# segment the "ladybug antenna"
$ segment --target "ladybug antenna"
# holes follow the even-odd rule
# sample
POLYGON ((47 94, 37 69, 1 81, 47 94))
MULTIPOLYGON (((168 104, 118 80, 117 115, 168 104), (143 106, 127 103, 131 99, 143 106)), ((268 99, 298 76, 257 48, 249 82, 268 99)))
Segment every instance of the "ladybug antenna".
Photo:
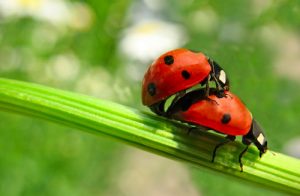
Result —
POLYGON ((267 140, 264 133, 262 128, 261 127, 256 121, 257 120, 253 119, 252 122, 251 128, 247 135, 246 134, 243 138, 243 142, 245 145, 249 145, 252 143, 254 143, 260 152, 260 157, 265 153, 268 148, 267 147, 267 140))

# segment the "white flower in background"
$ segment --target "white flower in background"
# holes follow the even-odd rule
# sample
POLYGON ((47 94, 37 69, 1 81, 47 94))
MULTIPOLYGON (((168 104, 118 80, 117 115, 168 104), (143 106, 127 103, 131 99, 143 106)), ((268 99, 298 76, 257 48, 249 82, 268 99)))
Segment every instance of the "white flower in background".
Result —
POLYGON ((122 52, 130 58, 134 60, 138 60, 143 62, 147 62, 154 59, 161 54, 171 49, 177 48, 184 44, 187 40, 187 37, 182 27, 179 25, 173 23, 160 20, 142 20, 125 30, 124 35, 121 40, 120 44, 120 48, 122 52))
POLYGON ((64 23, 66 19, 70 17, 70 13, 68 9, 68 5, 65 1, 57 0, 0 0, 0 7, 1 13, 5 16, 20 16, 18 17, 27 16, 37 19, 49 21, 55 23, 64 23))
POLYGON ((213 32, 220 26, 219 22, 219 18, 217 14, 212 8, 208 7, 206 7, 191 13, 189 17, 190 24, 193 29, 200 32, 206 33, 208 34, 213 32))
POLYGON ((67 54, 62 54, 52 57, 46 65, 46 70, 45 77, 51 78, 55 78, 56 80, 63 81, 68 81, 72 80, 76 78, 79 72, 80 62, 78 58, 72 53, 65 53, 67 54))
POLYGON ((70 26, 74 28, 85 29, 92 24, 92 13, 90 9, 86 5, 82 3, 72 3, 67 1, 61 0, 0 0, 0 15, 1 15, 7 18, 12 17, 31 17, 34 19, 51 23, 58 26, 70 26))
POLYGON ((220 41, 227 42, 235 42, 237 43, 241 41, 244 37, 246 32, 245 33, 245 29, 242 24, 243 23, 237 22, 224 22, 224 23, 220 28, 219 33, 219 37, 220 41))
POLYGON ((75 85, 78 92, 105 99, 113 100, 115 99, 115 95, 113 89, 112 91, 112 86, 114 86, 114 80, 108 71, 101 66, 98 66, 91 68, 82 73, 78 79, 76 84, 75 85))
POLYGON ((59 85, 67 84, 69 82, 73 82, 80 73, 80 60, 71 52, 64 53, 53 56, 49 59, 46 60, 39 58, 32 53, 32 49, 27 51, 22 51, 23 55, 27 57, 26 66, 22 65, 24 70, 28 77, 35 81, 43 83, 51 83, 59 85))
POLYGON ((262 27, 257 30, 257 34, 260 41, 264 43, 267 48, 271 49, 275 53, 273 62, 274 66, 274 70, 278 75, 295 81, 300 82, 300 76, 299 78, 300 70, 300 55, 299 57, 300 51, 300 38, 298 32, 287 29, 280 25, 275 22, 266 25, 262 27))
POLYGON ((287 142, 288 143, 284 146, 284 150, 283 151, 287 153, 287 154, 297 158, 300 158, 300 138, 299 136, 295 138, 287 142))
POLYGON ((257 0, 252 0, 251 3, 252 10, 255 15, 255 16, 259 16, 260 15, 272 7, 273 4, 274 6, 274 0, 263 0, 265 1, 257 0))
POLYGON ((94 20, 94 14, 92 10, 86 4, 80 3, 73 3, 71 7, 71 16, 69 22, 69 26, 77 30, 85 30, 89 29, 92 25, 94 20))
POLYGON ((34 50, 43 52, 46 51, 51 51, 57 43, 61 37, 65 32, 65 30, 60 28, 53 28, 53 26, 46 23, 47 24, 44 23, 37 25, 32 29, 32 33, 27 37, 31 40, 31 45, 34 50))
POLYGON ((158 0, 143 0, 143 1, 148 8, 152 10, 160 10, 166 6, 167 4, 168 6, 168 3, 164 1, 158 0))
POLYGON ((131 25, 124 30, 119 43, 119 50, 126 57, 123 63, 123 66, 118 70, 119 76, 124 76, 124 72, 127 76, 125 78, 133 80, 140 81, 148 65, 155 59, 162 54, 173 49, 182 47, 187 42, 188 38, 184 27, 176 23, 170 22, 166 19, 161 17, 163 14, 165 9, 169 9, 168 4, 163 1, 155 0, 142 0, 140 1, 136 1, 132 4, 130 9, 127 14, 127 18, 131 25))
POLYGON ((107 177, 112 179, 114 183, 114 187, 107 190, 104 195, 109 195, 140 196, 142 192, 147 196, 181 196, 185 195, 192 196, 204 195, 200 193, 197 187, 193 185, 192 178, 187 168, 181 164, 173 161, 138 150, 131 148, 124 151, 124 155, 121 156, 122 164, 120 171, 112 173, 112 175, 107 177))

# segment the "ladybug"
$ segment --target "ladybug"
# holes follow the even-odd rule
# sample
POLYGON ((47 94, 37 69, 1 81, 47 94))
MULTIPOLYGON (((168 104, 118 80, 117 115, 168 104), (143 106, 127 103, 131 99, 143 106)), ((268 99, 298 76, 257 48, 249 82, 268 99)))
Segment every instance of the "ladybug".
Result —
POLYGON ((227 143, 235 140, 236 136, 242 136, 242 143, 246 145, 246 148, 239 154, 239 160, 241 171, 243 171, 242 157, 247 151, 250 144, 253 143, 258 148, 260 157, 267 151, 267 141, 264 133, 262 129, 259 125, 253 118, 251 113, 237 96, 228 91, 225 92, 228 96, 220 98, 214 93, 217 89, 211 89, 208 99, 205 98, 205 89, 200 89, 186 94, 185 96, 181 98, 172 106, 168 108, 166 116, 178 120, 192 124, 219 132, 227 135, 226 140, 227 141, 217 144, 213 152, 212 161, 213 162, 218 148, 227 143))
POLYGON ((168 52, 162 55, 151 64, 144 76, 142 84, 142 103, 147 106, 149 106, 152 111, 159 115, 165 116, 164 105, 167 99, 172 95, 176 95, 174 102, 185 94, 186 90, 198 84, 202 85, 206 85, 206 95, 209 96, 209 81, 214 81, 218 90, 218 96, 220 97, 225 96, 224 91, 229 89, 229 81, 224 71, 217 63, 200 52, 194 52, 188 49, 180 48, 168 52))

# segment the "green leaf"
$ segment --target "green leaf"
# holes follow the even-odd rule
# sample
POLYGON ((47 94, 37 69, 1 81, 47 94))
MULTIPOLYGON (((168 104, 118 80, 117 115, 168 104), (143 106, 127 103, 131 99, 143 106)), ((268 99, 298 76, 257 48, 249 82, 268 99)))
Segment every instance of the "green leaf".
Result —
POLYGON ((300 195, 300 160, 275 152, 268 151, 262 158, 259 158, 257 149, 252 145, 246 154, 243 158, 244 168, 244 172, 240 172, 238 161, 238 155, 243 149, 243 145, 237 141, 229 144, 219 149, 214 163, 211 163, 212 152, 216 144, 224 140, 224 137, 214 133, 207 132, 193 131, 187 135, 189 129, 188 125, 162 118, 146 112, 144 112, 105 100, 97 99, 82 95, 51 88, 35 84, 0 78, 0 109, 17 113, 41 118, 62 124, 95 134, 106 136, 163 156, 189 163, 198 167, 212 170, 250 182, 275 190, 291 194, 296 194, 300 195))

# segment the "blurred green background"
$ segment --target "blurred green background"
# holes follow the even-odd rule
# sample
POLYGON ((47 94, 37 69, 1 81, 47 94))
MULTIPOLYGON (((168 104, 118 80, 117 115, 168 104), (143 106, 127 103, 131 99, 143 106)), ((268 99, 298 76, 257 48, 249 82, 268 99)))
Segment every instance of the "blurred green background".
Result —
MULTIPOLYGON (((144 110, 148 110, 140 104, 140 87, 143 74, 153 59, 168 50, 180 47, 185 47, 203 52, 218 62, 226 71, 230 78, 232 91, 241 98, 264 128, 272 150, 282 152, 300 158, 300 134, 299 130, 300 104, 300 1, 253 0, 247 1, 230 0, 226 1, 166 0, 81 1, 53 0, 0 0, 0 76, 15 79, 33 82, 110 100, 144 110)), ((232 195, 236 194, 251 195, 281 194, 209 171, 182 164, 103 138, 41 120, 8 113, 0 112, 0 195, 123 195, 127 196, 144 195, 232 195)))

